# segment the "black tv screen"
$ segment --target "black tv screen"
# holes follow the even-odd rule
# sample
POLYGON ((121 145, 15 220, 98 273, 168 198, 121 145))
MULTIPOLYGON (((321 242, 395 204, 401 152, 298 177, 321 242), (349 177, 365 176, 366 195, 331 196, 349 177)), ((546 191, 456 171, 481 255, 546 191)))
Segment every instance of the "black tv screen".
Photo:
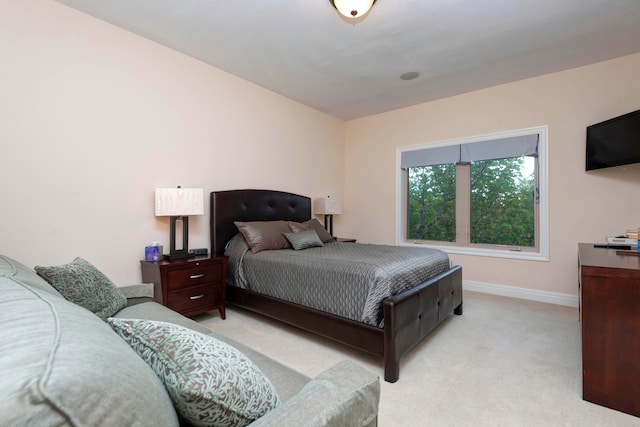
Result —
POLYGON ((586 156, 586 170, 591 170, 617 166, 634 163, 640 163, 640 109, 633 112, 598 123, 587 127, 586 156))

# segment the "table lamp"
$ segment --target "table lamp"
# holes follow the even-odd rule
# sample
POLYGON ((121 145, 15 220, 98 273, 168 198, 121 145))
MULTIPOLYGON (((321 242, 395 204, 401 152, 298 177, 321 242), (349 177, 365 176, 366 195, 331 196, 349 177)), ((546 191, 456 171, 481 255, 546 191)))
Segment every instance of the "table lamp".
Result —
POLYGON ((182 188, 178 186, 177 188, 160 188, 155 190, 155 216, 170 216, 170 254, 162 257, 168 260, 173 260, 189 258, 196 255, 189 253, 188 246, 188 216, 193 215, 204 215, 204 196, 203 189, 199 188, 182 188), (176 224, 179 220, 182 225, 182 236, 183 240, 181 249, 176 249, 176 224))
POLYGON ((319 214, 324 215, 324 226, 329 232, 333 237, 333 214, 341 214, 342 208, 342 204, 340 199, 335 198, 327 197, 316 199, 314 201, 314 214, 319 214))

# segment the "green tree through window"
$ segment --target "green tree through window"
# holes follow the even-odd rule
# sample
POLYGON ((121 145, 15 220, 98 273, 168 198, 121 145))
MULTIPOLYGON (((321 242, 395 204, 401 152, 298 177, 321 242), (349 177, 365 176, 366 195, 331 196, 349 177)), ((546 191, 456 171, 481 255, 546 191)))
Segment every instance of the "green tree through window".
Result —
POLYGON ((409 193, 408 202, 409 206, 408 231, 408 238, 418 240, 429 240, 454 242, 456 235, 456 169, 454 164, 441 165, 408 168, 409 184, 409 193))
POLYGON ((531 247, 535 246, 535 220, 534 191, 535 181, 533 173, 525 177, 523 173, 524 157, 475 162, 471 163, 471 214, 470 243, 531 247))
MULTIPOLYGON (((446 242, 467 241, 472 244, 501 245, 523 247, 535 247, 535 176, 532 166, 527 173, 524 156, 506 159, 479 161, 468 164, 452 164, 412 167, 408 168, 408 205, 407 238, 413 240, 422 240, 446 242), (469 235, 459 236, 460 223, 456 209, 457 203, 468 203, 469 210, 468 226, 462 228, 469 230, 469 235), (469 168, 469 173, 461 175, 470 177, 467 193, 459 194, 457 182, 459 178, 456 172, 461 168, 469 168)), ((534 163, 534 158, 528 158, 530 164, 534 163)))

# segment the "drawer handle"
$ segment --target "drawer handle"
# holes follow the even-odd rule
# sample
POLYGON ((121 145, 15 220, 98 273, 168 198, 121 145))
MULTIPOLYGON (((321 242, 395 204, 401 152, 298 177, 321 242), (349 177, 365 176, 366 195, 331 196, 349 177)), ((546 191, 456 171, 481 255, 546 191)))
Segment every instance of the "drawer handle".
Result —
POLYGON ((205 295, 202 294, 198 295, 190 296, 191 301, 192 300, 195 300, 203 298, 204 296, 205 295))
POLYGON ((198 274, 194 275, 189 275, 190 279, 198 279, 204 277, 204 274, 198 274))

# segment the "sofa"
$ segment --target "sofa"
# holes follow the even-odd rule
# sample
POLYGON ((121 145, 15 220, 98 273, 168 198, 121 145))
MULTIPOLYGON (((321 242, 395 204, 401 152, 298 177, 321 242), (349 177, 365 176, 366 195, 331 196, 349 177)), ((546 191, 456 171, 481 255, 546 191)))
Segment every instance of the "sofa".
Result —
MULTIPOLYGON (((376 426, 380 389, 379 378, 352 361, 341 361, 312 380, 274 360, 169 309, 153 301, 153 285, 137 285, 117 288, 126 299, 122 307, 106 317, 78 304, 68 294, 64 295, 38 272, 9 257, 0 255, 0 426, 147 426, 212 425, 208 418, 188 418, 171 387, 182 387, 190 400, 188 404, 200 411, 207 410, 211 400, 228 399, 235 404, 245 398, 249 401, 244 407, 252 410, 260 406, 256 396, 264 389, 270 392, 271 406, 254 419, 245 419, 238 425, 267 426, 376 426), (223 348, 233 356, 229 359, 212 357, 207 353, 201 356, 214 365, 203 364, 207 369, 200 373, 198 388, 185 375, 191 375, 195 366, 180 365, 184 357, 191 357, 203 348, 223 348), (155 337, 166 341, 162 350, 152 348, 155 341, 135 328, 141 325, 154 327, 155 337), (257 385, 246 372, 250 367, 263 382, 257 385), (230 385, 228 376, 239 369, 240 379, 230 385), (180 334, 195 338, 199 347, 190 348, 191 342, 180 334), (175 345, 169 353, 163 354, 168 345, 175 345), (199 388, 203 383, 208 394, 204 395, 199 388)), ((214 425, 235 425, 225 421, 214 425)))

